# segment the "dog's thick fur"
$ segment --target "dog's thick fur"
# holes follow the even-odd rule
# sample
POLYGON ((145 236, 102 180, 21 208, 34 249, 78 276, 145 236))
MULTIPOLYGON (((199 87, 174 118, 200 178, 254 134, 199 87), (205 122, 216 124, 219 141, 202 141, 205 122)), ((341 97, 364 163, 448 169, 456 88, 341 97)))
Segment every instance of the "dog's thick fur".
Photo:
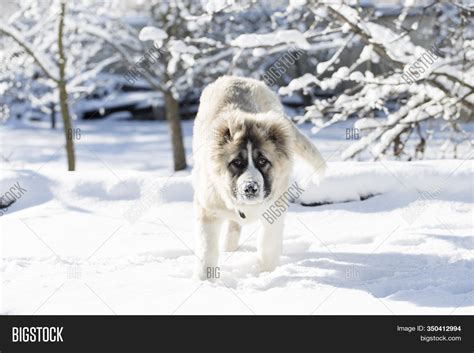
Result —
POLYGON ((238 248, 241 225, 254 221, 261 221, 263 230, 258 238, 257 251, 261 271, 272 271, 278 264, 282 246, 284 214, 271 224, 262 218, 263 213, 288 189, 294 154, 298 154, 314 168, 316 174, 323 175, 326 165, 316 147, 285 116, 280 100, 265 84, 253 79, 229 76, 223 76, 208 86, 202 93, 199 109, 194 126, 193 150, 195 163, 193 173, 193 181, 195 193, 195 206, 197 222, 196 254, 199 259, 195 273, 199 279, 209 279, 218 263, 218 245, 223 223, 224 251, 234 251, 238 248))

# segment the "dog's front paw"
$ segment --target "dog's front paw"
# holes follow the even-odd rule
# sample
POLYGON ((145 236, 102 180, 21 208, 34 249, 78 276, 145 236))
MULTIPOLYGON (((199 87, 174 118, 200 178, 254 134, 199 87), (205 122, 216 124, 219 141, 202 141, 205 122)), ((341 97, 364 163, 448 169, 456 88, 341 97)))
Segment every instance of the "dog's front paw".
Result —
POLYGON ((207 279, 206 274, 206 272, 199 268, 196 268, 193 273, 192 279, 199 280, 203 281, 207 279))
POLYGON ((271 272, 275 270, 279 263, 279 259, 277 258, 264 258, 260 257, 259 260, 259 266, 260 272, 271 272))

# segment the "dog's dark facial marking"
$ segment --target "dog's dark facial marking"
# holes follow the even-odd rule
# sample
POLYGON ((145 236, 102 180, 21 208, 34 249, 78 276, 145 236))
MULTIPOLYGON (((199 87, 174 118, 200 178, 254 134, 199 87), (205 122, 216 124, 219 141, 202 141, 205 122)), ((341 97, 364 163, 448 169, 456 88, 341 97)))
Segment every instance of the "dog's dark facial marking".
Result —
POLYGON ((238 157, 231 161, 229 165, 232 169, 230 170, 240 170, 244 169, 247 165, 246 160, 245 162, 244 158, 238 157))
POLYGON ((233 176, 240 176, 245 170, 248 166, 248 159, 246 155, 246 150, 241 150, 238 155, 231 159, 228 163, 228 169, 233 176))
POLYGON ((272 183, 273 179, 272 174, 273 174, 271 169, 272 165, 270 161, 257 149, 254 153, 254 164, 260 172, 263 178, 264 184, 264 197, 267 197, 271 193, 272 187, 272 183))
MULTIPOLYGON (((260 136, 252 129, 247 129, 245 134, 240 138, 240 142, 237 148, 239 148, 239 152, 236 158, 233 158, 229 164, 229 170, 232 175, 232 185, 233 195, 235 198, 237 191, 237 183, 238 179, 246 170, 251 163, 256 168, 262 176, 263 182, 264 197, 270 195, 272 188, 273 174, 271 169, 272 165, 271 161, 265 155, 261 150, 263 143, 260 136), (249 147, 253 153, 250 157, 253 161, 249 161, 249 147)), ((257 124, 254 128, 260 127, 257 124)))
POLYGON ((236 199, 249 200, 268 197, 272 192, 274 182, 281 172, 280 167, 286 164, 285 160, 289 157, 289 135, 286 124, 282 121, 247 119, 237 119, 231 119, 222 121, 216 129, 213 140, 215 145, 214 152, 210 157, 215 161, 216 172, 226 178, 229 186, 231 196, 236 199), (245 191, 244 182, 251 180, 258 181, 258 187, 254 194, 245 191))
POLYGON ((241 150, 240 150, 236 156, 230 158, 230 162, 228 162, 227 168, 230 174, 231 180, 231 191, 233 196, 236 197, 237 195, 237 183, 238 179, 245 171, 248 166, 248 154, 246 148, 241 150))
POLYGON ((255 162, 258 168, 265 168, 270 162, 262 155, 260 155, 255 162))

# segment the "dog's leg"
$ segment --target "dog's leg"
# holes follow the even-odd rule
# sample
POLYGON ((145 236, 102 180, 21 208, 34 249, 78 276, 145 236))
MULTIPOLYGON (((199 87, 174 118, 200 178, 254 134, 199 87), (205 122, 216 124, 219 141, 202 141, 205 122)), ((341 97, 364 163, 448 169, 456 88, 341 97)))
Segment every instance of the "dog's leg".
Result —
POLYGON ((202 280, 214 280, 216 273, 219 273, 217 269, 219 252, 218 245, 218 241, 221 225, 222 224, 221 220, 213 217, 199 216, 197 221, 196 248, 196 256, 198 257, 194 276, 202 280))
POLYGON ((273 271, 278 264, 282 250, 284 219, 286 215, 286 211, 270 225, 266 220, 262 221, 263 229, 262 233, 258 236, 257 249, 258 257, 261 271, 273 271))
POLYGON ((241 230, 241 228, 240 224, 234 221, 233 221, 228 220, 225 224, 224 231, 224 235, 223 250, 226 251, 235 251, 238 249, 241 230))

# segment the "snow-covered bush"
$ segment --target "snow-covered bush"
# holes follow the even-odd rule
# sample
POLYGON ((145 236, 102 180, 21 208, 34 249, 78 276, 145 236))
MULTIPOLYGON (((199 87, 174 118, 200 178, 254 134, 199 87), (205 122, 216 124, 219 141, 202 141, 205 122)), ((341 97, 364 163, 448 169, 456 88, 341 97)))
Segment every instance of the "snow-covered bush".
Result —
POLYGON ((381 24, 378 20, 380 13, 361 8, 333 2, 324 3, 312 1, 303 6, 313 14, 316 22, 324 26, 323 33, 340 27, 341 42, 332 50, 328 60, 318 63, 315 72, 307 72, 280 89, 282 96, 298 92, 310 92, 316 88, 324 92, 341 91, 325 99, 316 99, 299 121, 312 121, 315 125, 314 132, 351 118, 357 118, 353 127, 361 132, 362 137, 342 153, 343 159, 348 159, 368 150, 374 160, 389 155, 410 160, 423 157, 426 145, 434 133, 448 128, 451 132, 443 148, 451 148, 453 157, 457 157, 456 151, 458 144, 465 143, 471 149, 473 143, 470 136, 462 129, 462 121, 470 119, 474 110, 474 48, 472 16, 474 12, 472 7, 436 1, 425 6, 405 6, 392 22, 381 24), (340 61, 342 55, 353 51, 360 53, 355 61, 344 66, 340 61), (415 44, 414 33, 418 30, 423 31, 422 39, 428 38, 430 44, 415 44), (409 151, 406 147, 411 135, 417 135, 417 141, 409 151), (433 23, 420 24, 426 16, 433 19, 433 23), (416 16, 407 17, 415 12, 416 16))

